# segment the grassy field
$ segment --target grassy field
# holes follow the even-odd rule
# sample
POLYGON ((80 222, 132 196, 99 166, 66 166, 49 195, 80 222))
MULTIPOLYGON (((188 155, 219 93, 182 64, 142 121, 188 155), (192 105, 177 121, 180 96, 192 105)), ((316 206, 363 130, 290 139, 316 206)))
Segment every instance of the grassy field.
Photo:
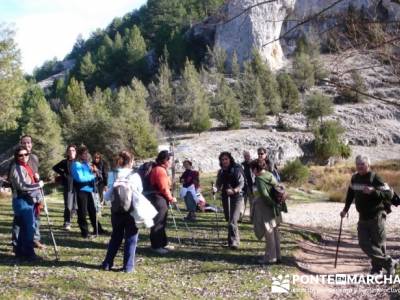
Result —
MULTIPOLYGON (((270 293, 272 276, 297 272, 292 255, 296 247, 296 240, 316 238, 295 228, 282 227, 283 265, 261 266, 257 264, 257 260, 263 253, 264 243, 256 240, 251 225, 247 220, 240 225, 241 235, 241 247, 239 251, 233 251, 222 247, 227 232, 219 214, 220 238, 218 240, 214 213, 199 213, 196 223, 189 223, 196 242, 192 243, 191 235, 185 228, 182 219, 184 212, 181 202, 182 216, 174 211, 178 221, 178 233, 182 241, 181 247, 177 242, 176 235, 171 218, 169 220, 167 233, 176 250, 164 256, 157 256, 149 250, 149 230, 145 229, 140 230, 136 270, 132 275, 114 271, 106 272, 98 269, 106 253, 108 237, 100 237, 89 240, 81 239, 74 216, 72 232, 65 232, 62 227, 62 216, 63 206, 59 192, 46 196, 61 257, 60 261, 56 262, 49 238, 46 217, 42 216, 41 234, 48 249, 36 253, 45 259, 38 263, 18 263, 14 258, 10 244, 10 231, 12 219, 12 211, 9 197, 0 198, 0 299, 7 299, 121 299, 227 299, 259 299, 274 298, 276 295, 270 293)), ((105 207, 101 221, 106 229, 111 231, 109 210, 105 207)), ((115 268, 122 267, 122 255, 119 251, 115 264, 115 268)), ((292 293, 284 299, 299 299, 304 295, 292 293)))

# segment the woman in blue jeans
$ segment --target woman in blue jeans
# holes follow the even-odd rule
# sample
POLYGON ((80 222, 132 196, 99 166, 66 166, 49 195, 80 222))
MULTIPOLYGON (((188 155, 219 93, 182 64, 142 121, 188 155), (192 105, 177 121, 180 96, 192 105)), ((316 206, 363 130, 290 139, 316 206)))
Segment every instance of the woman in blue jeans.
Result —
POLYGON ((29 157, 29 152, 25 146, 18 146, 15 151, 14 154, 15 163, 11 166, 9 177, 11 182, 13 194, 13 199, 12 204, 15 216, 20 227, 16 249, 16 257, 30 260, 34 260, 38 258, 35 254, 34 249, 35 216, 35 208, 41 200, 41 188, 44 186, 42 181, 37 182, 36 177, 34 172, 28 163, 29 157))
MULTIPOLYGON (((125 238, 123 262, 123 271, 129 273, 134 271, 135 260, 135 256, 138 238, 138 229, 134 219, 130 211, 117 210, 113 204, 112 205, 111 215, 112 231, 111 238, 108 247, 107 253, 105 259, 102 264, 102 269, 109 271, 113 266, 115 257, 122 243, 125 238)), ((134 160, 132 155, 126 151, 121 151, 118 156, 116 173, 112 181, 126 181, 127 187, 140 193, 142 193, 142 182, 140 176, 135 173, 134 175, 132 168, 134 160)), ((110 184, 111 188, 106 192, 105 199, 113 201, 114 189, 111 182, 110 184)))

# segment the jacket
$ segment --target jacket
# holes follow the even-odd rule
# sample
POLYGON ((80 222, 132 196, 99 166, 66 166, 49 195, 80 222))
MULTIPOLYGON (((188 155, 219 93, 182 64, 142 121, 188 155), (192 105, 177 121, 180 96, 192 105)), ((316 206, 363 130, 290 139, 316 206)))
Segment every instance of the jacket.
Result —
POLYGON ((94 182, 96 177, 92 172, 88 163, 86 162, 74 161, 72 164, 72 176, 74 181, 74 185, 75 185, 78 191, 82 191, 90 193, 94 191, 94 182))
POLYGON ((40 187, 39 183, 32 182, 32 180, 28 174, 25 168, 17 163, 13 163, 10 168, 9 179, 11 183, 12 187, 13 198, 20 197, 26 198, 30 195, 37 195, 35 197, 39 197, 40 191, 40 187))

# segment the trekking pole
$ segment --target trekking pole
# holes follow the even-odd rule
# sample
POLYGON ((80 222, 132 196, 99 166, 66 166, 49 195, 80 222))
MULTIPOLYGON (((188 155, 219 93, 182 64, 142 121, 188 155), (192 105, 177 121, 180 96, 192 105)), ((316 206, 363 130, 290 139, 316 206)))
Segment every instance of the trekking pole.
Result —
POLYGON ((337 262, 339 249, 340 241, 341 237, 342 229, 343 218, 341 216, 340 227, 339 234, 337 244, 335 257, 334 268, 338 267, 337 266, 337 262))
POLYGON ((183 217, 183 215, 180 210, 176 202, 174 205, 180 216, 183 220, 183 221, 185 225, 186 229, 190 235, 192 240, 193 245, 194 244, 196 243, 193 232, 190 228, 188 224, 187 225, 187 221, 183 218, 181 217, 183 217))
POLYGON ((172 217, 176 232, 176 234, 178 241, 179 245, 181 245, 181 241, 179 236, 178 229, 174 214, 173 213, 172 206, 170 203, 169 206, 170 212, 172 217))
MULTIPOLYGON (((215 212, 215 217, 217 232, 217 236, 219 242, 220 239, 219 230, 218 213, 218 207, 216 207, 215 212)), ((214 203, 216 203, 216 192, 214 192, 214 183, 212 180, 211 185, 211 187, 213 198, 214 203)))
POLYGON ((40 189, 43 201, 45 214, 46 214, 48 225, 50 237, 52 241, 55 255, 56 259, 56 261, 59 261, 59 256, 58 249, 53 232, 49 216, 48 209, 43 189, 42 188, 40 189))

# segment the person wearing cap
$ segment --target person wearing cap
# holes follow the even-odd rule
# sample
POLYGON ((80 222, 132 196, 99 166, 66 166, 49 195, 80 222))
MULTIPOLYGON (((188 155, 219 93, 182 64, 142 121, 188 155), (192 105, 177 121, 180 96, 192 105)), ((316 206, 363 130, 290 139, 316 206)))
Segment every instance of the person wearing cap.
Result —
POLYGON ((150 236, 151 246, 152 250, 159 254, 165 254, 174 248, 168 245, 168 241, 166 231, 168 208, 170 204, 176 202, 176 200, 171 193, 171 182, 168 176, 167 170, 171 167, 171 155, 166 149, 158 153, 156 160, 156 164, 152 169, 150 175, 150 183, 154 192, 148 198, 159 213, 154 217, 154 225, 151 229, 150 236))

